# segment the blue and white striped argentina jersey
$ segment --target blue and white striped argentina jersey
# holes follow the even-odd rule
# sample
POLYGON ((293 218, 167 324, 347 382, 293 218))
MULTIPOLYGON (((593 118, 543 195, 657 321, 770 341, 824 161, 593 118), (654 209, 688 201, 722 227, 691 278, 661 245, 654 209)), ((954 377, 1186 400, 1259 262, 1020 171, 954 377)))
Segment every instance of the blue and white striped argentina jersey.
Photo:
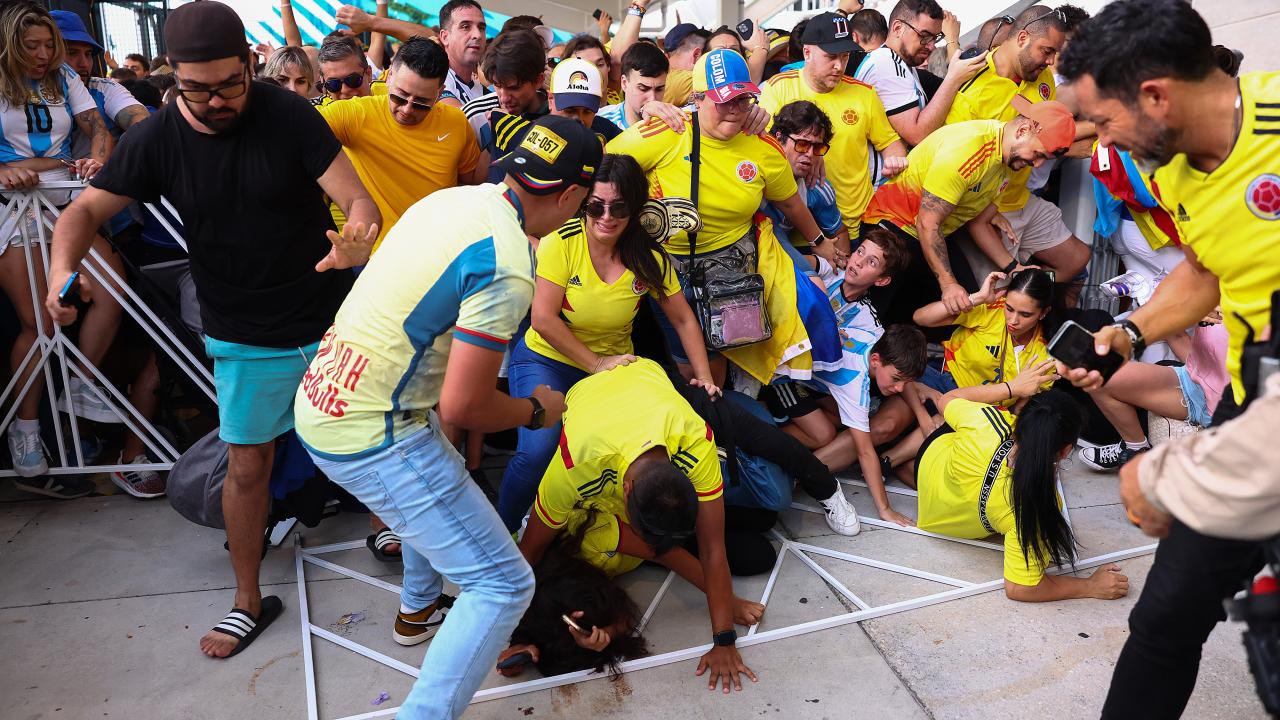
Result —
POLYGON ((31 84, 31 96, 27 103, 18 107, 9 106, 7 102, 0 100, 0 162, 8 163, 35 157, 70 159, 72 148, 72 130, 75 114, 96 109, 96 104, 77 74, 69 65, 63 65, 58 79, 62 92, 62 100, 45 96, 36 82, 31 84))

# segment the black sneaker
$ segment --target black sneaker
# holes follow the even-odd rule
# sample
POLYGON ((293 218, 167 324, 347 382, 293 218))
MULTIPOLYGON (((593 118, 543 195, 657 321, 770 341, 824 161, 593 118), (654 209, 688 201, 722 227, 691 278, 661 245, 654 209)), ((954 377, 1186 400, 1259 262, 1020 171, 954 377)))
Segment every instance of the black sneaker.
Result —
POLYGON ((1107 472, 1114 472, 1137 455, 1150 449, 1149 445, 1136 449, 1131 449, 1123 442, 1110 445, 1083 448, 1078 451, 1078 456, 1083 463, 1096 471, 1107 472))

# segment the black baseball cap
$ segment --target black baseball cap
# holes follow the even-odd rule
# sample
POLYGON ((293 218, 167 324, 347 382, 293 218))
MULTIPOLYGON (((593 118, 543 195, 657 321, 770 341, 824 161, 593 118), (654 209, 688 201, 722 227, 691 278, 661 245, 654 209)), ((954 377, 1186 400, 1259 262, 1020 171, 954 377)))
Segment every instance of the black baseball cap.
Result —
POLYGON ((516 148, 496 161, 497 165, 518 181, 523 189, 534 195, 547 195, 560 191, 571 183, 589 187, 603 156, 603 147, 598 137, 575 118, 547 115, 534 122, 516 148))
POLYGON ((848 20, 844 15, 831 12, 825 12, 811 18, 805 28, 800 39, 802 45, 816 45, 826 52, 833 54, 852 52, 858 47, 850 30, 848 20))
POLYGON ((677 23, 666 35, 664 39, 664 49, 668 54, 676 51, 681 43, 690 35, 700 31, 699 27, 691 23, 677 23))
POLYGON ((243 22, 232 8, 215 0, 202 0, 181 5, 168 14, 163 31, 167 55, 171 63, 209 61, 232 57, 242 57, 246 55, 248 46, 243 22))

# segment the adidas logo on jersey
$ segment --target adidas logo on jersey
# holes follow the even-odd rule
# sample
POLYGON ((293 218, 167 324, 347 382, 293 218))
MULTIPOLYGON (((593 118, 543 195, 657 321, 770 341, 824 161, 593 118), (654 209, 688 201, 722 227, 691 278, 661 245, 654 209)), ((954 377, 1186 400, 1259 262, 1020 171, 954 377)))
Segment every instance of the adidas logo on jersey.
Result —
POLYGON ((1177 212, 1177 220, 1184 223, 1189 222, 1190 218, 1186 210, 1183 205, 1179 203, 1176 208, 1177 212))
POLYGON ((576 274, 569 279, 568 284, 572 286, 578 287, 582 287, 582 283, 576 274))
POLYGON ((999 358, 1000 350, 999 346, 986 345, 986 350, 994 357, 999 358))

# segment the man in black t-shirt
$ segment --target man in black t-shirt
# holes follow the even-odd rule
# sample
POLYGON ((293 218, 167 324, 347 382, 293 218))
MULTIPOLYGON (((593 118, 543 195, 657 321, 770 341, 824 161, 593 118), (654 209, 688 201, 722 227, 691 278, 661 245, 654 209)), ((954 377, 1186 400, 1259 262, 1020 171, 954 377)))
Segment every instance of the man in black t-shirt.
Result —
MULTIPOLYGON (((155 202, 163 195, 175 206, 184 226, 219 401, 220 437, 229 444, 228 470, 223 489, 223 511, 237 587, 233 611, 201 640, 201 649, 211 657, 230 657, 249 645, 282 610, 278 597, 262 598, 258 580, 275 438, 293 428, 292 399, 318 342, 353 283, 351 268, 367 260, 381 217, 333 133, 307 101, 283 89, 251 81, 243 25, 231 8, 211 0, 182 6, 168 15, 164 35, 181 97, 124 135, 109 163, 59 219, 55 229, 46 308, 63 325, 75 320, 75 310, 58 304, 57 294, 85 256, 95 229, 133 200, 155 202), (332 197, 349 218, 341 236, 336 232, 322 195, 332 197)), ((81 296, 88 300, 90 285, 81 277, 81 296)))

